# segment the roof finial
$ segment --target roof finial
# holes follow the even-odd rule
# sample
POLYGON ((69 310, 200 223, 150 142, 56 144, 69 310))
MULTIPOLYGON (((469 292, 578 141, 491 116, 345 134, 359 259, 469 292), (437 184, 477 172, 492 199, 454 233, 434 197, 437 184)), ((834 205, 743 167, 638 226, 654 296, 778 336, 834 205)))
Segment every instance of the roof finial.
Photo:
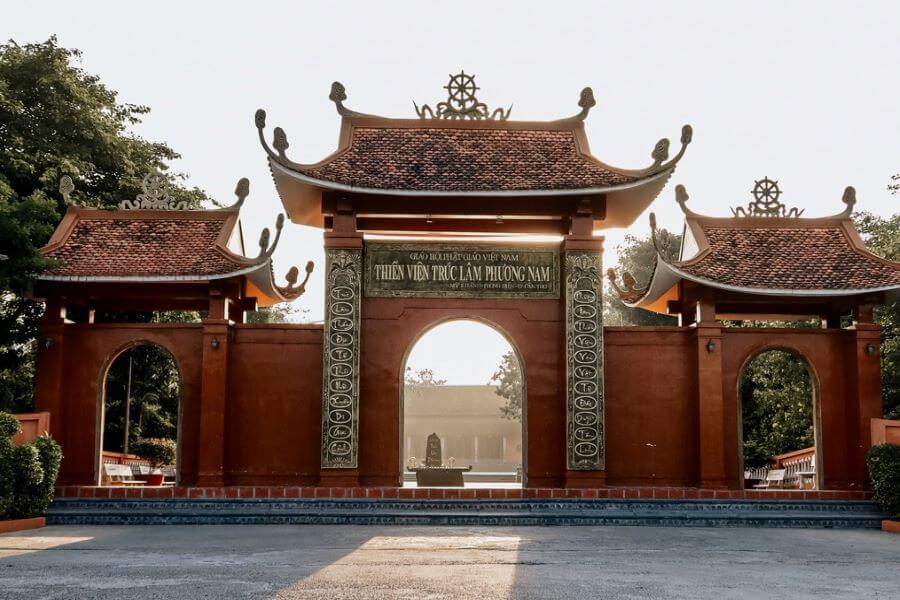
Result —
POLYGON ((609 268, 607 271, 607 277, 614 290, 622 301, 628 304, 633 304, 642 298, 646 293, 649 288, 638 288, 635 278, 628 271, 623 271, 622 280, 624 287, 620 287, 617 282, 615 269, 609 268))
POLYGON ((746 208, 742 207, 732 208, 733 215, 737 217, 776 217, 793 218, 800 217, 804 211, 795 207, 788 210, 784 204, 778 201, 782 193, 777 181, 764 176, 764 179, 756 181, 752 192, 755 201, 750 202, 746 208))
POLYGON ((687 216, 693 216, 696 214, 687 207, 687 203, 689 199, 689 196, 684 185, 678 184, 675 188, 676 201, 679 205, 683 212, 687 216))
POLYGON ((242 206, 246 198, 249 194, 249 179, 245 177, 238 180, 234 192, 237 198, 237 202, 229 206, 223 208, 220 210, 239 210, 242 206))
POLYGON ((270 258, 273 254, 279 241, 285 218, 283 213, 280 213, 276 220, 276 231, 275 240, 270 244, 270 231, 267 227, 263 229, 260 236, 259 243, 260 251, 256 259, 258 262, 270 258))
POLYGON ((477 99, 476 93, 480 88, 474 83, 475 76, 467 74, 463 71, 457 74, 450 74, 448 84, 444 86, 448 93, 447 100, 436 104, 435 110, 425 103, 421 108, 414 102, 414 107, 418 116, 422 118, 485 120, 507 120, 511 112, 511 106, 507 109, 498 108, 490 111, 487 105, 477 99))
POLYGON ((119 203, 119 209, 148 209, 171 210, 184 210, 188 208, 187 200, 177 200, 170 195, 170 183, 167 177, 158 170, 147 174, 143 177, 141 185, 143 193, 137 195, 134 201, 125 199, 119 203))
POLYGON ((63 198, 64 202, 67 206, 74 206, 70 197, 75 188, 72 178, 68 175, 63 175, 59 181, 59 191, 63 198))
POLYGON ((289 146, 285 131, 280 127, 275 127, 273 131, 273 139, 272 146, 279 154, 280 158, 287 158, 285 153, 289 146))
POLYGON ((673 168, 680 160, 684 154, 688 145, 692 142, 693 131, 691 126, 687 124, 682 127, 680 140, 681 146, 678 152, 673 158, 669 159, 670 142, 668 138, 664 138, 659 140, 654 147, 651 156, 654 161, 652 165, 641 171, 642 175, 647 176, 673 168))
POLYGON ((851 216, 856 200, 856 189, 852 186, 847 186, 844 191, 842 199, 843 203, 846 205, 846 209, 839 215, 844 218, 847 218, 851 216))
POLYGON ((668 138, 662 138, 657 142, 650 156, 655 160, 651 168, 657 167, 668 159, 669 148, 670 142, 668 138))
POLYGON ((305 291, 306 285, 314 269, 314 261, 307 261, 305 268, 305 276, 302 282, 297 286, 297 282, 299 274, 299 270, 296 266, 292 266, 286 274, 287 286, 278 286, 277 289, 282 295, 289 299, 295 299, 302 295, 305 291))
POLYGON ((596 101, 591 87, 584 87, 580 94, 578 105, 582 110, 577 117, 581 120, 585 120, 592 107, 596 106, 596 101))
POLYGON ((375 116, 354 111, 344 106, 343 102, 347 100, 346 87, 340 82, 334 81, 331 86, 329 98, 335 104, 338 114, 344 117, 368 117, 375 116))

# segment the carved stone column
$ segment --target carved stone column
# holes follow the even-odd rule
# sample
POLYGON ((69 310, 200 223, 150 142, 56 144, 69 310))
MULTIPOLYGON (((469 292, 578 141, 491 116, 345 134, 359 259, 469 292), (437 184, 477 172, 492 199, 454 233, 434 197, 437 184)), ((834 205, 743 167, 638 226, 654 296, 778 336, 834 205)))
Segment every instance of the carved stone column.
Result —
POLYGON ((322 436, 321 458, 322 478, 332 484, 354 484, 355 474, 324 471, 332 469, 357 469, 358 461, 360 302, 362 291, 362 249, 326 247, 326 297, 324 330, 322 436))
POLYGON ((602 253, 599 240, 590 242, 594 249, 581 249, 589 244, 581 242, 574 249, 567 244, 565 254, 566 379, 567 466, 566 487, 601 485, 605 483, 605 417, 603 366, 602 291, 602 253))

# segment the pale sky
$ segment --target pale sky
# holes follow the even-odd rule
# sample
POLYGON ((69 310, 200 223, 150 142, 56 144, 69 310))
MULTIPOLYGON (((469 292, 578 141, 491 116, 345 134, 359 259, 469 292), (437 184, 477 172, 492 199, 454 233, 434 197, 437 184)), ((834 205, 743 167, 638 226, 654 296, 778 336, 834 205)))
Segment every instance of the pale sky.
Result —
MULTIPOLYGON (((340 120, 328 96, 331 81, 345 83, 350 109, 393 117, 414 117, 412 102, 442 101, 447 75, 462 70, 476 74, 480 99, 492 107, 513 105, 512 119, 553 119, 575 114, 581 87, 592 85, 597 103, 585 124, 592 151, 601 160, 625 168, 645 167, 656 140, 669 136, 675 149, 683 123, 694 126, 694 140, 670 183, 653 205, 661 226, 680 231, 681 213, 674 201, 674 184, 686 184, 694 212, 729 215, 729 207, 747 204, 754 181, 767 176, 780 182, 785 204, 805 208, 807 217, 840 212, 844 186, 857 187, 858 209, 888 215, 897 211, 898 199, 885 191, 891 174, 900 171, 900 35, 900 2, 755 1, 751 2, 481 2, 465 5, 422 1, 408 2, 55 2, 0 0, 0 38, 26 43, 57 34, 62 45, 83 50, 83 67, 119 92, 122 101, 148 105, 153 110, 136 132, 150 140, 165 140, 184 157, 173 166, 222 202, 231 202, 235 182, 244 175, 251 179, 251 194, 242 212, 249 253, 254 251, 260 229, 272 225, 281 206, 256 137, 252 114, 260 106, 268 111, 268 127, 283 126, 290 142, 289 157, 298 162, 317 162, 336 148, 340 120)), ((275 258, 277 275, 312 258, 317 266, 306 295, 296 303, 321 320, 323 311, 321 231, 288 223, 275 258)), ((608 231, 606 262, 612 265, 625 230, 608 231)), ((648 232, 646 214, 628 230, 643 236, 648 232)))
POLYGON ((491 327, 481 323, 472 321, 449 321, 427 331, 414 346, 407 360, 407 365, 415 372, 421 369, 429 368, 435 371, 435 379, 446 379, 448 384, 463 385, 489 385, 491 376, 495 373, 503 355, 513 349, 507 339, 491 327), (463 351, 459 351, 461 342, 465 340, 463 351))

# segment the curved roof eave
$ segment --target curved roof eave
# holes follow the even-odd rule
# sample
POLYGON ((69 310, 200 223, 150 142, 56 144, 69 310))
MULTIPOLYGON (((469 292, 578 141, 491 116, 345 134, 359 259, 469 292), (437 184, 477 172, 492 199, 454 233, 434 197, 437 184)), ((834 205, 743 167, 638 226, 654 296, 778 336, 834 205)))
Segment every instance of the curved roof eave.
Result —
POLYGON ((693 275, 667 262, 657 255, 657 265, 650 283, 644 295, 635 302, 625 304, 631 307, 645 307, 656 301, 682 279, 726 291, 753 295, 766 296, 793 297, 840 297, 853 296, 871 293, 886 293, 893 297, 900 296, 900 285, 882 286, 875 288, 845 289, 797 289, 763 288, 736 286, 714 281, 693 275))
POLYGON ((635 181, 617 185, 567 189, 450 191, 412 190, 359 187, 331 181, 312 178, 287 166, 270 156, 268 162, 275 185, 289 216, 294 223, 322 227, 324 223, 318 203, 318 193, 327 190, 364 194, 388 196, 427 197, 532 197, 561 196, 581 196, 604 193, 611 201, 620 196, 630 197, 643 188, 656 188, 655 192, 651 189, 645 198, 619 222, 610 226, 628 226, 657 196, 673 173, 675 166, 667 168, 635 181))
POLYGON ((89 276, 55 275, 41 274, 34 276, 34 279, 45 281, 76 282, 137 282, 156 283, 179 282, 200 282, 225 279, 238 276, 249 275, 267 265, 269 261, 264 261, 236 271, 219 274, 196 274, 156 276, 150 275, 116 276, 105 275, 89 276))

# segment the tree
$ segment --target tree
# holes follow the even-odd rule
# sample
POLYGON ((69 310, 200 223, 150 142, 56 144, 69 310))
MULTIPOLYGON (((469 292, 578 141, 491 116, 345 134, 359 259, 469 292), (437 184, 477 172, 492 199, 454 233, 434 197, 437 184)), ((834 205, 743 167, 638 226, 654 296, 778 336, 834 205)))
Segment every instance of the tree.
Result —
POLYGON ((411 367, 407 366, 405 371, 404 378, 405 385, 427 387, 445 385, 447 380, 436 378, 434 371, 427 368, 413 371, 411 367))
POLYGON ((301 309, 289 303, 280 303, 267 308, 262 308, 255 311, 248 312, 245 320, 249 323, 283 323, 301 321, 308 321, 309 309, 301 309))
MULTIPOLYGON (((623 244, 617 247, 618 259, 616 270, 619 277, 625 272, 630 273, 635 279, 639 288, 649 285, 653 272, 657 255, 657 251, 651 236, 639 237, 630 234, 625 237, 623 244)), ((624 305, 607 280, 605 284, 604 324, 610 326, 619 326, 628 325, 635 326, 674 325, 678 323, 676 318, 654 313, 638 308, 632 308, 624 305)), ((681 236, 660 228, 657 232, 657 238, 662 254, 671 261, 677 258, 681 242, 681 236)))
POLYGON ((503 418, 522 422, 522 412, 523 390, 524 385, 521 367, 517 356, 512 350, 503 355, 498 370, 491 376, 491 382, 497 382, 497 387, 494 392, 506 400, 506 404, 499 409, 503 418))
MULTIPOLYGON (((900 418, 900 303, 894 302, 876 308, 875 321, 881 328, 880 356, 881 360, 883 396, 883 413, 886 418, 900 418)), ((900 263, 900 213, 888 218, 882 218, 866 212, 861 212, 854 215, 854 222, 869 249, 882 257, 900 263)))
POLYGON ((812 446, 814 442, 812 388, 808 371, 800 360, 788 352, 773 350, 757 355, 747 366, 741 378, 741 399, 743 431, 744 461, 746 467, 766 466, 772 456, 812 446))
POLYGON ((114 361, 108 372, 105 388, 105 408, 103 450, 118 452, 125 451, 125 419, 128 412, 128 435, 129 447, 141 438, 161 438, 176 439, 179 403, 181 392, 181 380, 178 368, 172 356, 161 347, 153 344, 143 344, 125 351, 114 361), (130 395, 131 400, 126 411, 126 398, 130 395))
MULTIPOLYGON (((134 198, 140 191, 140 181, 147 172, 167 170, 166 162, 180 157, 166 143, 146 141, 129 131, 150 111, 146 106, 118 102, 116 92, 106 87, 97 76, 87 73, 79 65, 80 51, 59 47, 55 36, 45 42, 21 45, 13 41, 0 45, 0 253, 9 259, 0 261, 0 408, 27 412, 32 406, 35 341, 43 306, 26 298, 31 276, 50 265, 37 251, 47 240, 66 209, 58 190, 60 176, 70 175, 77 185, 72 200, 94 207, 112 207, 125 198, 134 198)), ((172 183, 171 195, 195 208, 208 198, 200 189, 184 187, 184 176, 168 175, 172 183)))

